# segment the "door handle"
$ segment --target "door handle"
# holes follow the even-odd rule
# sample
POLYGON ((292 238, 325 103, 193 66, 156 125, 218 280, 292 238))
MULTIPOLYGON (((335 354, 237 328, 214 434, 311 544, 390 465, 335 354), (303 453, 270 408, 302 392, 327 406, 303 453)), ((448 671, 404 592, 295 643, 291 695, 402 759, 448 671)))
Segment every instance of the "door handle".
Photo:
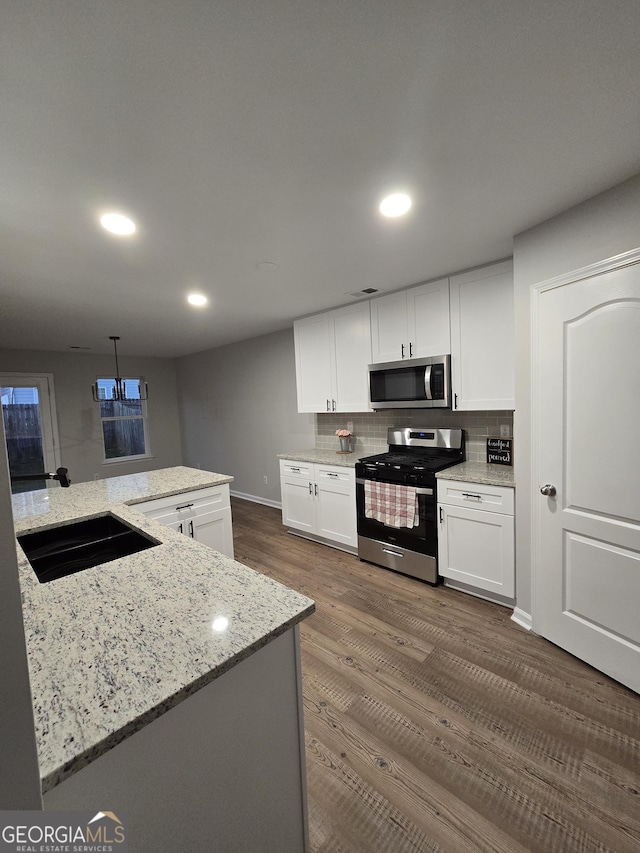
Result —
POLYGON ((425 369, 425 378, 424 382, 425 390, 425 395, 427 400, 432 400, 431 385, 431 381, 432 365, 428 365, 425 369))
POLYGON ((194 529, 193 520, 189 521, 190 533, 191 538, 195 538, 194 535, 194 529))
POLYGON ((551 484, 546 484, 540 488, 540 494, 550 497, 555 497, 557 492, 555 486, 551 484))
POLYGON ((439 507, 439 519, 441 524, 443 524, 444 520, 443 509, 442 507, 439 507))
POLYGON ((383 548, 382 551, 393 556, 400 557, 404 557, 404 554, 391 550, 387 548, 383 548))

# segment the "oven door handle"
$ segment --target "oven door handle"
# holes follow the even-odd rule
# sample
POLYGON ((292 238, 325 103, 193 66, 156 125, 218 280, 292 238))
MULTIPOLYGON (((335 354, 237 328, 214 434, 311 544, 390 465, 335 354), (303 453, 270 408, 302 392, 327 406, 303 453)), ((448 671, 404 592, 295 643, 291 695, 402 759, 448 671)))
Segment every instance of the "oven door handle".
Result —
MULTIPOLYGON (((434 490, 430 488, 426 488, 418 487, 406 486, 409 488, 415 488, 416 494, 421 495, 434 496, 434 490)), ((363 485, 367 482, 385 482, 363 478, 356 478, 356 483, 363 485)), ((402 484, 391 484, 394 485, 404 485, 402 484)))

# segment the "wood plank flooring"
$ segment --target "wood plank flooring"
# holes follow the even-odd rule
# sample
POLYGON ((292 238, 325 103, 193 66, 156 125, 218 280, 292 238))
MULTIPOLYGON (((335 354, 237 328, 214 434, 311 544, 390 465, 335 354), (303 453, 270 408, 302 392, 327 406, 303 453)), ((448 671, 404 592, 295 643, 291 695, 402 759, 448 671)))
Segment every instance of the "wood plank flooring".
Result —
POLYGON ((511 610, 441 587, 436 588, 365 563, 352 556, 286 533, 279 510, 233 499, 234 549, 238 560, 316 600, 317 612, 301 625, 311 853, 478 853, 587 853, 640 853, 640 697, 539 637, 529 634, 510 620, 511 610))

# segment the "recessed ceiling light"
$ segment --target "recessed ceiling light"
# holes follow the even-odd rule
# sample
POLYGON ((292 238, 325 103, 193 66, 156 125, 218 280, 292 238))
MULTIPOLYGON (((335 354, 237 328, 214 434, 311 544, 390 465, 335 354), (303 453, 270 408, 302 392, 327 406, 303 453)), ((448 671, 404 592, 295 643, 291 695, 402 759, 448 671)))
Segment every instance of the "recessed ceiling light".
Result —
POLYGON ((411 208, 412 202, 410 197, 403 193, 396 193, 385 197, 380 204, 379 209, 382 214, 387 217, 397 217, 403 215, 411 208))
POLYGON ((127 236, 133 234, 136 230, 136 225, 130 218, 118 213, 107 213, 101 216, 100 221, 101 225, 109 232, 120 236, 127 236))
POLYGON ((187 296, 187 300, 191 305, 198 306, 204 306, 208 301, 207 297, 201 294, 194 293, 187 296))

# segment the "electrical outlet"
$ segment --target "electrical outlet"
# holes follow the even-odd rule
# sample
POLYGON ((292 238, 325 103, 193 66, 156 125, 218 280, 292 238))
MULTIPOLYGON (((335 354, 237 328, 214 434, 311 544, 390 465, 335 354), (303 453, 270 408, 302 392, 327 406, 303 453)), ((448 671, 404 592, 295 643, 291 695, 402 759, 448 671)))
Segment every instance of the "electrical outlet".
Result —
POLYGON ((95 473, 94 476, 94 481, 96 481, 100 479, 100 475, 99 473, 95 473))
POLYGON ((509 438, 510 436, 510 428, 509 424, 500 424, 500 437, 503 438, 509 438))
POLYGON ((268 479, 267 475, 264 475, 263 480, 264 478, 264 484, 267 485, 268 483, 268 479))

